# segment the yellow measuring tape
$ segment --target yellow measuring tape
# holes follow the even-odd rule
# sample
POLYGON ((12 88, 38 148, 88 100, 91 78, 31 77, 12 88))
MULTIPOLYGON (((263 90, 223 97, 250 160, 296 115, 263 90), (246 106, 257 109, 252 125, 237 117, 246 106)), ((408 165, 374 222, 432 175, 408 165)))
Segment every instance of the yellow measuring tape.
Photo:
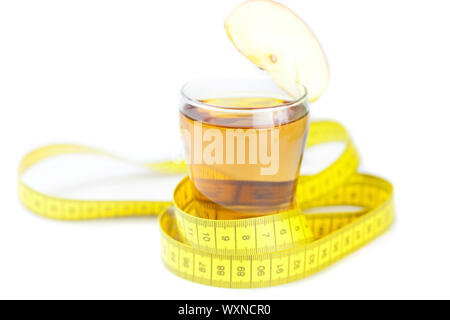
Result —
MULTIPOLYGON (((103 201, 64 199, 50 196, 32 189, 22 181, 23 173, 39 162, 54 156, 72 153, 86 153, 118 158, 112 155, 88 147, 73 145, 51 145, 32 151, 23 158, 19 167, 19 197, 23 204, 32 211, 46 217, 55 219, 74 220, 144 215, 159 215, 161 234, 162 260, 168 269, 183 278, 200 283, 215 286, 237 288, 251 288, 271 286, 298 280, 325 268, 364 245, 387 230, 393 221, 394 216, 392 184, 380 178, 357 173, 359 158, 355 147, 344 127, 338 123, 329 121, 311 122, 307 147, 330 142, 345 142, 346 148, 335 162, 317 175, 301 176, 297 192, 297 197, 300 209, 283 212, 272 215, 240 220, 210 220, 197 217, 193 213, 193 195, 190 182, 186 176, 174 190, 173 202, 157 201, 103 201), (363 208, 356 212, 301 214, 308 209, 343 205, 363 208)), ((143 164, 151 169, 166 174, 187 172, 184 161, 143 164)))

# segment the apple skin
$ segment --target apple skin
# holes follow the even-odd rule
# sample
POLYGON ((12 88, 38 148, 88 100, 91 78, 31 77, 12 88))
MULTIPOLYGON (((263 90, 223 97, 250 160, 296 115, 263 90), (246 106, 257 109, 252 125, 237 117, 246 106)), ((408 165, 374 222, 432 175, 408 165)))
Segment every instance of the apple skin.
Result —
POLYGON ((250 0, 240 5, 234 9, 225 22, 225 28, 228 36, 236 48, 255 65, 268 72, 279 86, 294 98, 301 98, 304 94, 303 86, 307 88, 309 100, 314 101, 320 97, 328 86, 329 75, 327 59, 319 42, 311 30, 302 19, 297 16, 292 10, 277 2, 270 0, 250 0))

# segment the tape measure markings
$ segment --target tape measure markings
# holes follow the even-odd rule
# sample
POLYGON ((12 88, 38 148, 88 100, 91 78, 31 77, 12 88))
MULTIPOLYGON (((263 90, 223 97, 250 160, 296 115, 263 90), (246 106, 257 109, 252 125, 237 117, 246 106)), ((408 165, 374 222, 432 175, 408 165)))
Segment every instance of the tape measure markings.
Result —
MULTIPOLYGON (((190 180, 186 177, 179 183, 174 192, 173 201, 102 201, 65 199, 47 195, 30 188, 22 180, 22 175, 37 163, 49 158, 70 153, 86 153, 121 159, 113 155, 88 147, 64 144, 48 146, 34 150, 24 157, 19 166, 18 191, 20 200, 30 210, 48 218, 74 220, 147 215, 159 215, 162 260, 168 269, 181 277, 196 282, 216 286, 236 288, 250 288, 276 285, 304 278, 334 263, 367 243, 387 230, 394 218, 394 213, 391 184, 381 178, 357 173, 359 154, 344 127, 336 122, 323 121, 311 123, 307 147, 333 142, 344 142, 346 146, 342 154, 329 166, 314 176, 301 176, 297 192, 298 208, 272 215, 240 220, 208 220, 193 215, 193 194, 190 180), (316 213, 301 214, 302 210, 341 205, 350 205, 362 208, 354 212, 316 213)), ((172 174, 186 171, 186 164, 181 161, 141 164, 159 173, 172 174)))

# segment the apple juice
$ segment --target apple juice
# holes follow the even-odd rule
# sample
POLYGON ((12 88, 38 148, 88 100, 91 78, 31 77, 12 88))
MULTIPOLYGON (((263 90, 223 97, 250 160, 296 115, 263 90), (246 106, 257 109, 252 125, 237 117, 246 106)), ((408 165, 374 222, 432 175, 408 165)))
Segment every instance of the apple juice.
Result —
POLYGON ((293 104, 283 100, 261 97, 242 97, 199 100, 202 106, 186 103, 180 107, 180 120, 189 172, 194 194, 193 209, 198 216, 211 219, 236 219, 252 217, 280 212, 294 207, 297 182, 308 130, 309 113, 306 101, 293 104))

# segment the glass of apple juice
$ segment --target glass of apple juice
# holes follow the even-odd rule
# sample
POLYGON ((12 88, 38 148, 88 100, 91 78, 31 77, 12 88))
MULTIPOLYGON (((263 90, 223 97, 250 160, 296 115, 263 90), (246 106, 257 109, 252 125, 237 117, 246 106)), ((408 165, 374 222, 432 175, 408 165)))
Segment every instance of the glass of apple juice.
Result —
POLYGON ((185 84, 181 91, 180 122, 191 184, 193 189, 193 208, 197 216, 209 219, 239 219, 271 214, 295 208, 297 183, 308 131, 309 119, 309 109, 306 89, 302 88, 302 93, 299 98, 293 99, 280 89, 268 78, 210 78, 194 80, 185 84))

